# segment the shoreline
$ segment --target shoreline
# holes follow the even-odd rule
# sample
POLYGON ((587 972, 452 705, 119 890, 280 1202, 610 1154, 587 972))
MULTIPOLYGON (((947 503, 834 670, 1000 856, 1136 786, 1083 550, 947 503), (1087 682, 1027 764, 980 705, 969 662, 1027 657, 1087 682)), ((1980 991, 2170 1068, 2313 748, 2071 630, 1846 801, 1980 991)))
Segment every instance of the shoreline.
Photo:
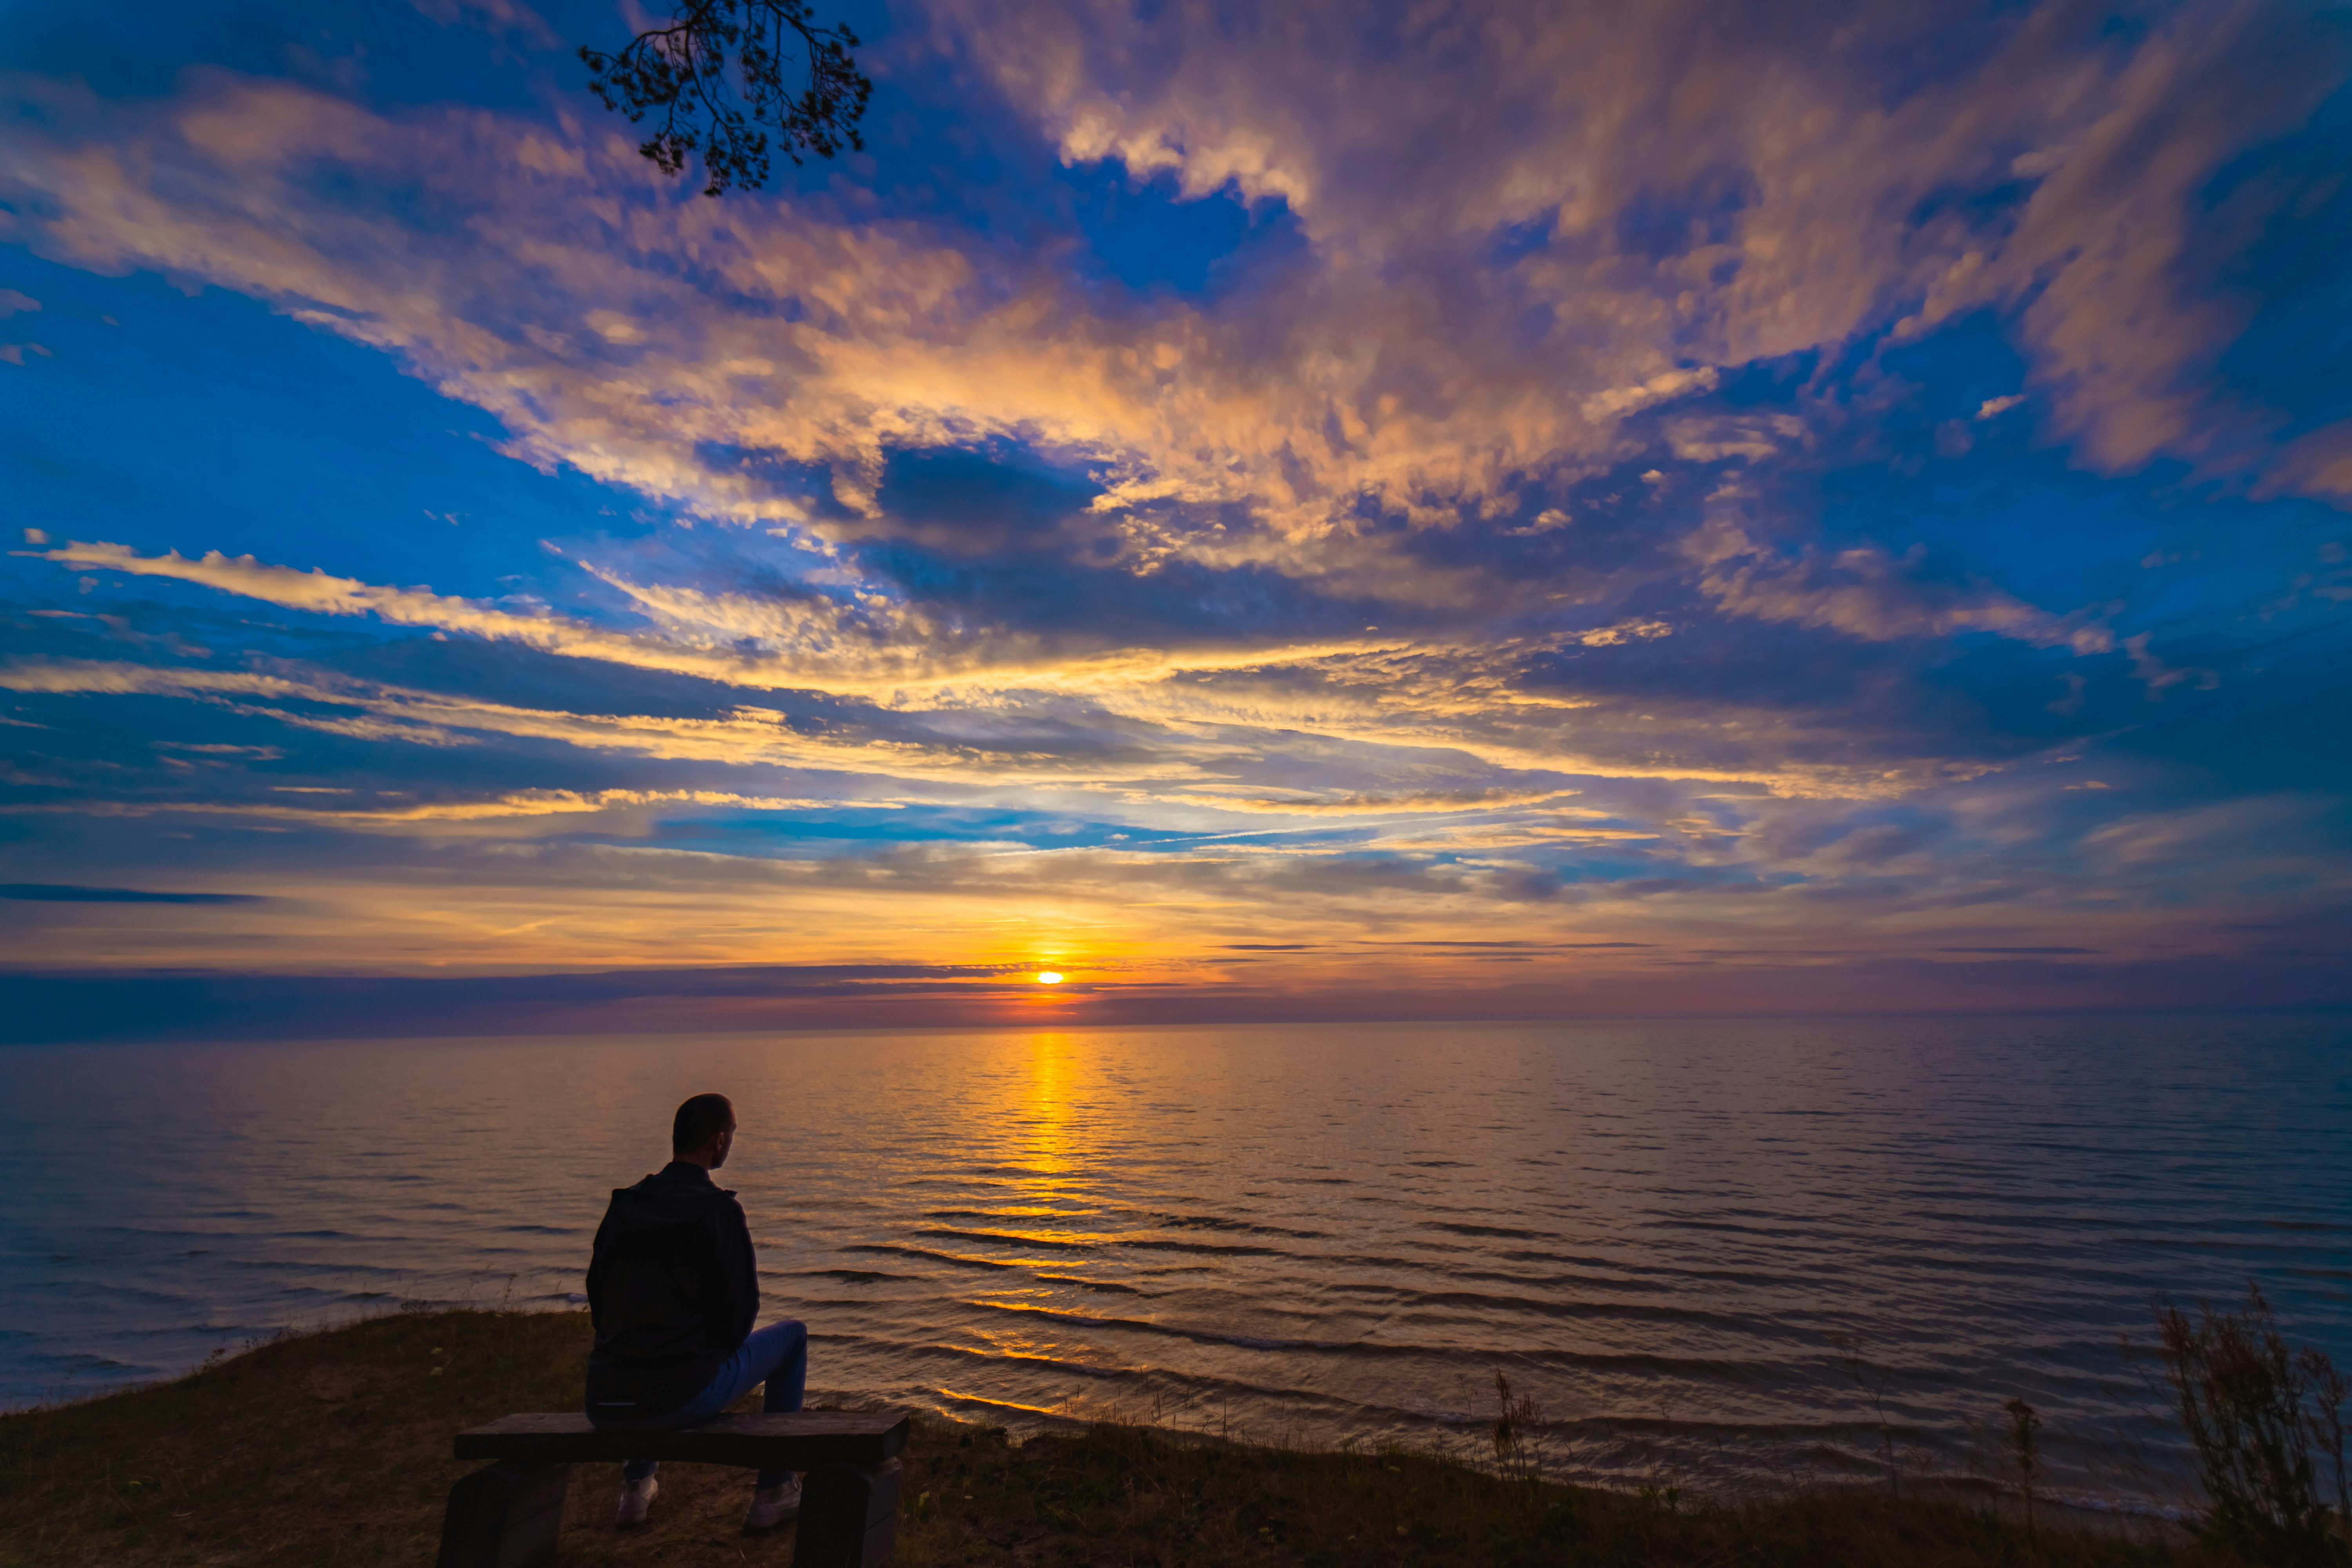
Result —
MULTIPOLYGON (((1103 1424, 1010 1440, 1003 1430, 923 1415, 909 1448, 898 1563, 908 1568, 958 1563, 1698 1563, 1738 1559, 1828 1564, 2228 1564, 2173 1523, 2042 1505, 2035 1531, 2004 1501, 1834 1482, 1718 1499, 1674 1485, 1627 1492, 1507 1475, 1406 1449, 1339 1453, 1241 1442, 1213 1435, 1103 1424)), ((0 1561, 36 1563, 411 1563, 430 1559, 447 1486, 470 1468, 446 1458, 456 1430, 514 1410, 569 1408, 587 1339, 583 1314, 464 1310, 390 1313, 262 1342, 176 1380, 0 1415, 0 1561)), ((714 1467, 670 1467, 653 1522, 625 1533, 609 1524, 618 1468, 577 1468, 561 1536, 562 1563, 789 1563, 790 1531, 748 1538, 738 1528, 748 1478, 714 1467)))
MULTIPOLYGON (((1345 1457, 1396 1452, 1482 1474, 1494 1473, 1486 1466, 1436 1447, 1406 1444, 1318 1443, 1295 1434, 1220 1425, 1217 1430, 1129 1418, 1116 1401, 1094 1414, 1077 1413, 971 1398, 964 1402, 1004 1413, 1002 1420, 915 1406, 919 1419, 955 1429, 1003 1430, 1016 1446, 1041 1436, 1067 1437, 1101 1426, 1130 1428, 1177 1442, 1202 1440, 1273 1452, 1345 1457)), ((201 1362, 182 1371, 84 1393, 66 1392, 28 1404, 0 1405, 0 1423, 17 1416, 57 1412, 110 1399, 155 1393, 283 1342, 333 1336, 387 1318, 498 1317, 584 1318, 584 1309, 573 1302, 530 1305, 480 1297, 453 1301, 392 1300, 252 1333, 237 1345, 224 1342, 201 1362)), ((2054 1489, 2036 1493, 2041 1516, 2095 1532, 2150 1529, 2183 1540, 2200 1511, 2189 1502, 2165 1502, 2153 1495, 2100 1494, 2054 1489)), ((1685 1495, 1723 1504, 1804 1491, 1832 1495, 1863 1494, 1885 1485, 1885 1479, 1823 1468, 1816 1475, 1762 1485, 1750 1476, 1727 1479, 1694 1471, 1677 1471, 1676 1487, 1685 1495)), ((1899 1490, 1943 1503, 2017 1512, 2021 1507, 2011 1483, 1981 1471, 1911 1468, 1899 1472, 1899 1490)), ((1547 1471, 1545 1478, 1588 1492, 1636 1497, 1646 1484, 1628 1477, 1592 1473, 1564 1479, 1547 1471)), ((848 1401, 842 1408, 863 1408, 867 1402, 846 1391, 817 1391, 812 1396, 817 1408, 837 1394, 848 1401)), ((1493 1416, 1447 1417, 1448 1426, 1480 1431, 1492 1427, 1493 1416)))

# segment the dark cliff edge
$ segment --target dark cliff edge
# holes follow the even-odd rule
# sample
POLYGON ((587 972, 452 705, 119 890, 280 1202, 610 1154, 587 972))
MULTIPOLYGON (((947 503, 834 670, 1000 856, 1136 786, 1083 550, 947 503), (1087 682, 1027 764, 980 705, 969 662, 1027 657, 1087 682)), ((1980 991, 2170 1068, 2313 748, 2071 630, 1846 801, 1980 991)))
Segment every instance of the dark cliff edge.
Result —
MULTIPOLYGON (((2169 1532, 2026 1526, 2006 1508, 1844 1488, 1805 1489, 1729 1502, 1657 1491, 1632 1496, 1499 1476, 1412 1453, 1323 1453, 1266 1448, 1119 1426, 1076 1428, 1013 1443, 997 1429, 925 1419, 908 1447, 898 1563, 908 1568, 950 1564, 1339 1564, 1842 1565, 2224 1564, 2233 1560, 2169 1532)), ((417 1564, 432 1563, 446 1488, 470 1467, 447 1458, 452 1433, 508 1412, 572 1406, 588 1331, 580 1313, 405 1312, 261 1344, 176 1381, 86 1401, 0 1415, 0 1564, 417 1564)), ((673 1464, 649 1523, 625 1533, 612 1528, 617 1466, 575 1469, 558 1559, 564 1564, 789 1563, 792 1531, 749 1538, 739 1531, 750 1478, 739 1471, 673 1464)))

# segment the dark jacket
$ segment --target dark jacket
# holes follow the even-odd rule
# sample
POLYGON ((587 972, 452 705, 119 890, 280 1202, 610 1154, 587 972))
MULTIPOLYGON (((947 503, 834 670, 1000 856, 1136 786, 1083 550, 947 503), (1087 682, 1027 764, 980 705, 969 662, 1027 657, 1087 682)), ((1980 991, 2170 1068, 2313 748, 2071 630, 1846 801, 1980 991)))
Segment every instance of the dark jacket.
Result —
POLYGON ((754 1254, 743 1210, 731 1192, 719 1188, 701 1166, 674 1161, 632 1187, 615 1190, 596 1236, 586 1284, 595 1337, 587 1373, 586 1411, 593 1418, 636 1421, 664 1416, 684 1405, 711 1381, 725 1360, 743 1343, 756 1321, 759 1301, 754 1254))

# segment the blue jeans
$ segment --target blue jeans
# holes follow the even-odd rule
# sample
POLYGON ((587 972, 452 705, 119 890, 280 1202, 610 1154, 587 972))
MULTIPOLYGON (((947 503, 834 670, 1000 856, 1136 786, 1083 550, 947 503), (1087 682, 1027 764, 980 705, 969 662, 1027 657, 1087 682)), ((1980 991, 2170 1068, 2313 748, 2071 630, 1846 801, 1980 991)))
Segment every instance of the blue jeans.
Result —
MULTIPOLYGON (((602 1431, 661 1433, 699 1425, 720 1414, 754 1386, 765 1383, 762 1408, 765 1413, 796 1413, 802 1409, 807 1369, 807 1331, 802 1321, 786 1320, 754 1331, 721 1366, 710 1383, 683 1406, 664 1416, 644 1422, 597 1422, 602 1431)), ((657 1471, 658 1460, 635 1459, 625 1464, 624 1478, 632 1481, 652 1478, 657 1471)), ((755 1483, 762 1488, 782 1483, 788 1472, 762 1469, 755 1483)))

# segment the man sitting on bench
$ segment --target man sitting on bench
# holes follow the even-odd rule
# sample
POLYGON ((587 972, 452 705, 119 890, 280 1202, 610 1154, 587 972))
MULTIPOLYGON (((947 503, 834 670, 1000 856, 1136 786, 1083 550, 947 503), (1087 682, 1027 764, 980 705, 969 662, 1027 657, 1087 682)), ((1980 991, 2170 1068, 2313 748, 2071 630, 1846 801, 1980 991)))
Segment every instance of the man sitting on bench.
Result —
MULTIPOLYGON (((586 1285, 595 1337, 587 1372, 586 1415, 601 1431, 658 1433, 698 1425, 717 1416, 754 1386, 765 1383, 763 1411, 787 1414, 802 1408, 807 1364, 807 1332, 802 1321, 783 1321, 752 1332, 760 1306, 755 1259, 746 1218, 732 1192, 717 1187, 709 1173, 725 1163, 737 1126, 731 1102, 713 1092, 689 1098, 675 1112, 671 1163, 631 1187, 615 1190, 595 1238, 586 1285)), ((796 1516, 801 1480, 787 1471, 760 1471, 744 1529, 763 1531, 796 1516)), ((642 1522, 657 1490, 656 1460, 634 1460, 626 1464, 615 1523, 625 1527, 642 1522)))

